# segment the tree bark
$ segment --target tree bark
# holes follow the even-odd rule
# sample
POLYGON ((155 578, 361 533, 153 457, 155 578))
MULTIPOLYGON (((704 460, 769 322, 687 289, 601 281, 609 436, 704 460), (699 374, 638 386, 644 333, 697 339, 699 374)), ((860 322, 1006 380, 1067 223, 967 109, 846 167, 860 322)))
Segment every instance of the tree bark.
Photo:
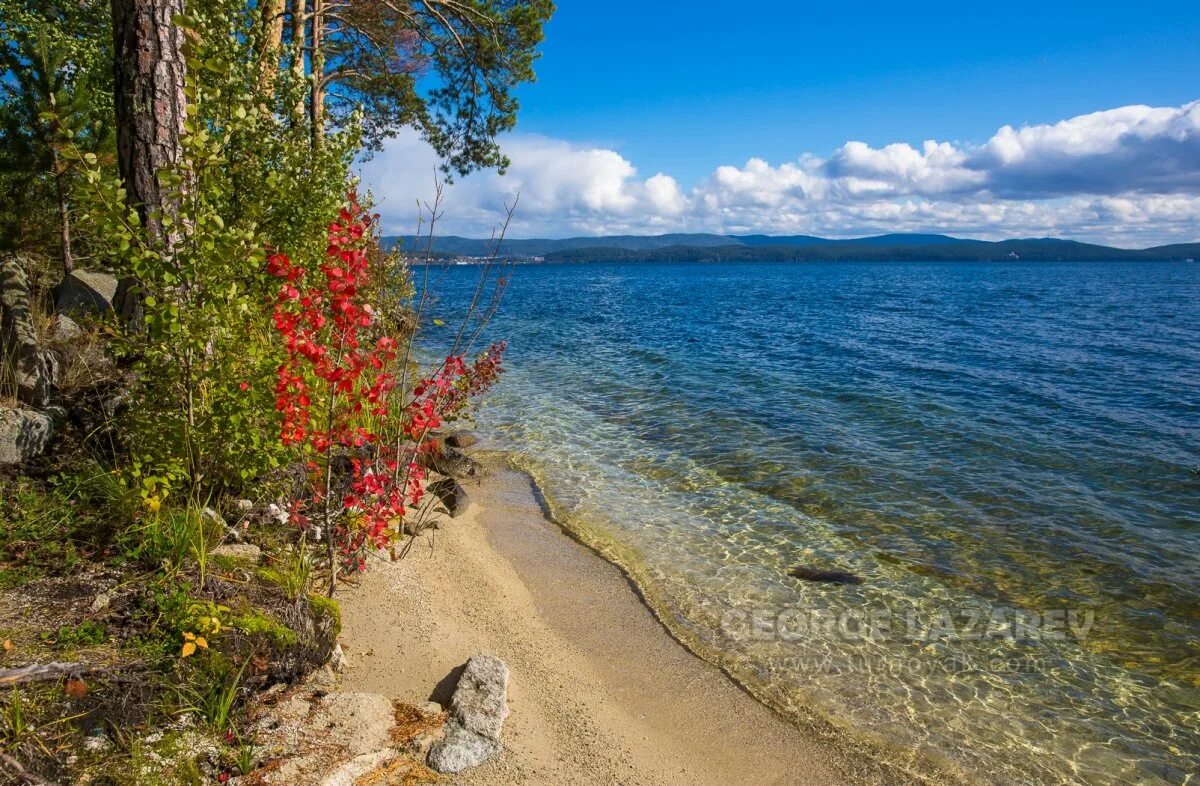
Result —
MULTIPOLYGON (((291 6, 291 47, 293 52, 292 56, 291 69, 296 82, 302 81, 305 75, 305 57, 304 53, 307 40, 305 23, 306 17, 306 0, 290 0, 291 6)), ((302 122, 304 109, 304 102, 301 97, 294 109, 294 119, 298 122, 302 122)))
POLYGON ((265 91, 271 88, 278 70, 284 20, 285 0, 262 0, 260 7, 261 17, 259 23, 260 30, 259 51, 260 64, 259 87, 265 91))
POLYGON ((311 46, 312 50, 310 55, 311 87, 310 106, 311 144, 314 149, 318 148, 323 138, 323 82, 324 60, 323 52, 324 0, 312 0, 311 46))
POLYGON ((186 102, 184 90, 185 64, 182 52, 184 32, 171 20, 184 12, 183 0, 112 0, 113 23, 116 133, 119 171, 127 192, 127 200, 138 212, 152 243, 170 254, 174 241, 164 229, 162 217, 175 215, 176 207, 157 178, 158 170, 175 168, 182 160, 181 140, 186 114, 186 102))
POLYGON ((66 173, 57 149, 52 148, 51 152, 60 224, 60 239, 64 277, 68 276, 74 271, 73 258, 71 247, 70 220, 65 186, 66 173))

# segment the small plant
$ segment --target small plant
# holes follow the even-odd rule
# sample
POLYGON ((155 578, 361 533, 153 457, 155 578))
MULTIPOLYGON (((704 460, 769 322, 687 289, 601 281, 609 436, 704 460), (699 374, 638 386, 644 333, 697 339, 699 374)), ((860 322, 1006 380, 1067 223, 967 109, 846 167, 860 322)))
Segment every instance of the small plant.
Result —
POLYGON ((187 658, 195 654, 200 650, 207 650, 209 646, 209 640, 217 636, 223 629, 219 614, 229 612, 228 608, 208 602, 194 603, 189 608, 191 617, 182 633, 182 643, 180 653, 180 658, 187 658))
POLYGON ((261 579, 280 588, 289 600, 295 601, 307 593, 311 582, 312 566, 312 559, 302 537, 300 544, 277 566, 270 566, 259 569, 258 574, 261 579))
POLYGON ((212 675, 213 679, 199 679, 185 684, 179 690, 186 702, 185 711, 198 712, 213 730, 222 733, 232 729, 233 710, 236 703, 242 677, 250 661, 247 658, 236 672, 230 672, 222 677, 216 674, 212 675))
POLYGON ((19 688, 12 687, 2 718, 4 725, 3 729, 6 746, 15 748, 19 746, 32 734, 33 730, 26 718, 22 694, 19 688))
POLYGON ((43 634, 41 639, 62 649, 69 650, 81 647, 94 646, 105 643, 109 637, 104 625, 92 620, 88 620, 76 626, 60 626, 54 634, 43 634))

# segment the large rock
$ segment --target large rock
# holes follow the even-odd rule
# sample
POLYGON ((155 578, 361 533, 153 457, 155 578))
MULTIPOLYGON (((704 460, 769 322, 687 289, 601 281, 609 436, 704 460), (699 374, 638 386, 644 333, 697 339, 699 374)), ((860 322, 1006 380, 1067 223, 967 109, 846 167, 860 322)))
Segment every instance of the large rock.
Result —
POLYGON ((509 713, 506 698, 509 670, 506 664, 498 658, 488 655, 476 655, 469 660, 452 697, 449 720, 445 728, 445 738, 434 745, 430 752, 428 761, 430 768, 443 773, 456 773, 482 763, 502 750, 500 739, 503 723, 509 713))
POLYGON ((457 518, 466 511, 470 503, 467 492, 460 483, 452 478, 444 478, 430 482, 428 489, 441 501, 446 508, 451 518, 457 518))
POLYGON ((50 413, 25 409, 0 409, 0 466, 8 466, 20 464, 44 452, 52 439, 54 431, 54 419, 50 413))
POLYGON ((443 475, 455 478, 477 477, 482 474, 482 469, 478 462, 468 456, 458 449, 451 447, 446 447, 439 451, 430 455, 427 460, 428 467, 443 475))
POLYGON ((253 726, 257 753, 264 760, 276 760, 275 767, 262 769, 260 783, 294 786, 332 786, 336 784, 352 785, 362 775, 400 754, 393 746, 392 731, 395 725, 395 711, 391 701, 379 694, 349 692, 327 694, 316 692, 297 694, 279 703, 253 726))
POLYGON ((118 279, 110 274, 96 271, 77 270, 69 274, 59 286, 57 291, 56 308, 58 312, 94 312, 105 313, 113 310, 118 296, 118 279))
POLYGON ((48 404, 58 365, 53 355, 40 346, 33 320, 33 309, 29 285, 25 272, 16 255, 6 254, 0 257, 0 340, 5 368, 0 370, 0 378, 8 377, 15 385, 17 397, 24 402, 39 408, 48 404))

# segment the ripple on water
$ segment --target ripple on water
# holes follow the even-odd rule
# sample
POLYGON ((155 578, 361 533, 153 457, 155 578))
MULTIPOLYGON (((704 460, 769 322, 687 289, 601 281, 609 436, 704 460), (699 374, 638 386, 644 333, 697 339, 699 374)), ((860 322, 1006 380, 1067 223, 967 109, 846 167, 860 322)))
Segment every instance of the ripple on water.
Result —
POLYGON ((511 341, 510 373, 481 414, 481 425, 499 445, 521 451, 560 520, 629 571, 675 633, 780 710, 806 718, 814 712, 905 757, 911 752, 994 783, 1180 784, 1200 768, 1200 547, 1200 325, 1171 318, 1200 303, 1200 267, 1162 265, 832 265, 546 266, 518 270, 494 333, 511 341), (1072 610, 1080 633, 1052 638, 947 635, 946 616, 960 634, 966 618, 1047 610, 1072 610), (798 562, 849 569, 867 578, 861 585, 831 587, 791 580, 786 571, 798 562), (886 622, 877 636, 852 627, 874 611, 886 622))

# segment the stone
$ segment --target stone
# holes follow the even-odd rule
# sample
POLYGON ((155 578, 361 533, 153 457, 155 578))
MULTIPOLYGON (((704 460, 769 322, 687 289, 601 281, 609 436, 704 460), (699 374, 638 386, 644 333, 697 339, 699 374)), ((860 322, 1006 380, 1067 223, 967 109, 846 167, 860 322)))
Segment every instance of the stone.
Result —
POLYGON ((118 279, 112 275, 97 271, 77 270, 67 275, 57 289, 56 308, 57 312, 98 313, 106 313, 113 311, 118 289, 118 279))
POLYGON ((262 783, 292 786, 341 783, 353 784, 356 778, 397 754, 392 747, 391 733, 395 723, 394 708, 390 700, 380 694, 348 692, 303 691, 277 704, 252 727, 257 750, 264 759, 278 759, 279 765, 263 773, 262 783))
POLYGON ((51 413, 26 409, 8 409, 0 408, 0 466, 8 466, 21 464, 45 452, 50 443, 54 433, 54 419, 51 413))
POLYGON ((433 746, 429 754, 428 763, 431 768, 442 773, 456 773, 468 768, 477 766, 498 753, 502 748, 500 740, 503 723, 509 712, 506 697, 509 669, 501 659, 489 655, 475 655, 468 661, 452 697, 444 738, 433 746))
POLYGON ((439 453, 430 457, 430 468, 441 474, 455 478, 475 477, 482 474, 482 469, 476 461, 454 447, 446 447, 439 453))
POLYGON ((93 727, 86 736, 83 742, 83 748, 89 752, 98 753, 102 753, 107 752, 115 746, 102 727, 93 727))
POLYGON ((473 434, 469 432, 455 432, 445 437, 445 445, 456 448, 466 448, 477 444, 478 438, 473 434))
POLYGON ((114 595, 110 592, 100 592, 95 598, 89 609, 91 613, 98 613, 105 610, 110 606, 114 595))
POLYGON ((444 478, 430 483, 428 489, 443 503, 452 519, 456 518, 463 514, 469 506, 470 502, 467 492, 462 485, 452 478, 444 478))
POLYGON ((340 645, 336 644, 331 654, 329 665, 333 671, 339 673, 344 671, 348 666, 348 661, 346 656, 340 645))
POLYGON ((23 266, 15 254, 4 254, 0 259, 0 344, 5 368, 0 369, 0 377, 8 377, 15 384, 17 399, 37 408, 49 404, 52 389, 58 370, 58 363, 54 355, 41 347, 33 319, 34 311, 29 284, 23 266))
POLYGON ((217 558, 222 558, 245 564, 254 565, 258 564, 262 558, 262 551, 259 546, 247 543, 231 543, 221 545, 213 549, 210 553, 210 557, 217 558))
POLYGON ((50 340, 55 343, 62 344, 68 343, 77 339, 83 335, 83 330, 76 322, 66 315, 59 314, 54 317, 54 322, 49 334, 50 340))
POLYGON ((267 507, 267 515, 269 520, 282 526, 287 524, 290 518, 290 514, 276 503, 270 503, 267 507))
POLYGON ((806 581, 843 584, 863 584, 864 578, 845 571, 816 568, 805 566, 797 566, 790 571, 789 575, 806 581))

